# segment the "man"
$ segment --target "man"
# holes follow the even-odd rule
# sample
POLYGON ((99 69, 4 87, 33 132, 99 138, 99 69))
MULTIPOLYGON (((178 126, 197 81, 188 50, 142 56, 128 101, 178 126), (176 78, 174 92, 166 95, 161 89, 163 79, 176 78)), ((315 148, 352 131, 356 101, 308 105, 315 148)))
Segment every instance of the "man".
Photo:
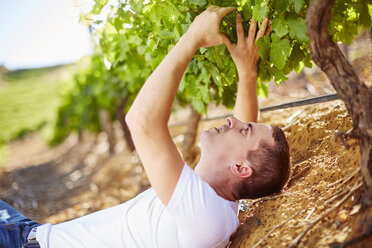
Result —
MULTIPOLYGON (((242 198, 255 198, 279 191, 287 181, 289 173, 289 159, 288 146, 283 133, 279 128, 257 123, 258 108, 256 90, 258 50, 255 46, 255 40, 269 32, 268 19, 262 23, 262 29, 256 34, 256 21, 252 20, 248 38, 245 38, 240 14, 237 15, 237 23, 238 45, 231 43, 228 38, 219 33, 219 24, 222 18, 234 9, 211 6, 196 18, 186 33, 148 79, 138 95, 126 117, 137 151, 149 178, 152 188, 123 204, 88 215, 71 221, 55 225, 45 224, 32 229, 31 235, 26 230, 23 234, 23 241, 28 237, 35 243, 43 248, 66 247, 201 247, 224 247, 228 244, 229 238, 239 225, 237 214, 238 200, 242 198), (197 49, 221 44, 225 43, 237 67, 239 80, 236 104, 233 117, 227 118, 227 124, 201 133, 201 157, 194 173, 183 161, 169 133, 167 124, 169 119, 173 102, 182 76, 197 49)), ((12 211, 11 207, 0 201, 0 206, 12 211)), ((0 235, 7 235, 6 231, 0 228, 0 235)), ((31 223, 27 228, 34 227, 36 223, 31 223)))

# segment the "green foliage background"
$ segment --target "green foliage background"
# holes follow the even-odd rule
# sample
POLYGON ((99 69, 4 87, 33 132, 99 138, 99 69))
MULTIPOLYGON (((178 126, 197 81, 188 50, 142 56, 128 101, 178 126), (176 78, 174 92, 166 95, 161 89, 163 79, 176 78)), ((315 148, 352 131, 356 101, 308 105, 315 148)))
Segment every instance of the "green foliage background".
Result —
POLYGON ((32 69, 21 71, 16 71, 5 74, 3 78, 4 84, 0 89, 0 145, 8 142, 16 138, 22 137, 25 134, 39 129, 46 124, 54 121, 56 108, 58 107, 58 92, 59 82, 55 80, 55 73, 59 74, 61 70, 68 70, 63 68, 46 68, 44 69, 32 69))
MULTIPOLYGON (((64 101, 59 111, 53 141, 55 143, 62 140, 70 131, 86 129, 96 131, 100 129, 97 114, 100 108, 108 110, 113 118, 119 103, 125 101, 124 112, 128 109, 147 78, 186 31, 195 17, 212 4, 220 6, 235 6, 237 10, 224 18, 220 26, 221 31, 236 43, 235 18, 237 11, 242 12, 245 31, 249 28, 252 16, 261 23, 266 16, 273 22, 271 34, 260 39, 255 44, 260 47, 261 60, 258 65, 258 78, 257 91, 260 96, 267 96, 268 92, 265 82, 273 80, 278 85, 287 79, 286 75, 294 70, 300 72, 304 66, 312 67, 309 51, 309 40, 306 29, 305 18, 309 0, 191 0, 152 0, 148 1, 136 0, 119 0, 110 5, 107 0, 97 0, 91 11, 88 15, 80 17, 82 22, 89 22, 92 34, 97 41, 96 52, 92 57, 89 66, 81 70, 75 77, 75 84, 63 93, 64 101), (106 20, 97 19, 104 6, 111 10, 106 20)), ((235 100, 238 78, 235 66, 224 45, 214 47, 202 48, 195 54, 182 79, 177 95, 177 103, 183 106, 190 103, 199 113, 206 114, 207 105, 213 102, 232 108, 235 100)), ((333 16, 329 26, 329 31, 334 41, 349 44, 362 27, 371 28, 372 0, 336 0, 333 10, 333 16)))
POLYGON ((59 105, 59 87, 62 81, 72 80, 69 77, 73 71, 73 66, 69 65, 59 66, 37 69, 15 70, 17 71, 6 72, 0 76, 0 166, 4 163, 7 155, 7 148, 6 144, 31 132, 42 129, 44 134, 53 129, 53 123, 56 117, 56 111, 59 105))

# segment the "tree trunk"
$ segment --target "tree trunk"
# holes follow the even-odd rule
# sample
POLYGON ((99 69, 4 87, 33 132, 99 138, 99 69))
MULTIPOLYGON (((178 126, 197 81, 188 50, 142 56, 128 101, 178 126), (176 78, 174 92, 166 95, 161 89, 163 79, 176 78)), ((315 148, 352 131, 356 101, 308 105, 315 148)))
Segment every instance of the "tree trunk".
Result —
POLYGON ((130 132, 126 122, 125 123, 125 118, 126 114, 124 111, 124 107, 126 103, 126 100, 122 100, 118 107, 116 109, 115 117, 120 123, 124 134, 124 138, 126 142, 127 146, 130 151, 134 151, 135 149, 135 148, 130 132))
POLYGON ((108 111, 104 109, 100 109, 99 112, 99 117, 102 128, 103 126, 103 131, 106 133, 109 145, 109 150, 110 154, 114 153, 115 143, 115 139, 113 131, 110 117, 108 111))
POLYGON ((339 96, 345 103, 347 110, 353 121, 353 130, 351 134, 352 137, 361 140, 361 169, 364 181, 365 191, 364 203, 368 204, 372 204, 372 115, 372 89, 367 87, 364 83, 361 82, 351 65, 346 59, 336 44, 331 39, 328 32, 327 27, 328 22, 334 2, 334 0, 313 0, 308 9, 306 18, 307 24, 307 29, 310 40, 310 44, 311 56, 313 60, 326 74, 339 96))
POLYGON ((187 129, 185 135, 184 133, 184 138, 182 146, 183 158, 184 160, 189 166, 194 167, 195 159, 198 152, 197 147, 196 149, 195 143, 199 122, 201 118, 201 114, 194 110, 192 106, 190 104, 190 117, 187 125, 187 129))
POLYGON ((349 49, 348 45, 344 44, 343 45, 343 53, 344 53, 347 60, 349 59, 349 49))

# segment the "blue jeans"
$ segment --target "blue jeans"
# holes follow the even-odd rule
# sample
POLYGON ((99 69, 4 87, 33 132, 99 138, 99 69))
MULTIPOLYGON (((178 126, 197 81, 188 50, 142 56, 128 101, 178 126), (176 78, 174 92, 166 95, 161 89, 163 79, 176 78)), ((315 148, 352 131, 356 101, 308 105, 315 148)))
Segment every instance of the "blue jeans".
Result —
POLYGON ((27 248, 40 247, 35 245, 31 246, 25 245, 27 242, 27 238, 32 228, 35 227, 40 226, 40 224, 24 216, 18 211, 0 199, 0 248, 23 248, 23 247, 27 248))

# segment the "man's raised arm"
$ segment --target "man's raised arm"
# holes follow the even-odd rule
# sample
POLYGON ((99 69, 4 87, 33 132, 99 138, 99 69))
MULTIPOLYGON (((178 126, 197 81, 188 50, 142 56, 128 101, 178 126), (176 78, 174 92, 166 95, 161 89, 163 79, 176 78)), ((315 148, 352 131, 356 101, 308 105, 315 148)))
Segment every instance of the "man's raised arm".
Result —
POLYGON ((268 19, 265 19, 262 24, 262 29, 258 31, 257 36, 256 33, 257 22, 252 18, 249 30, 248 37, 245 37, 242 22, 242 17, 239 12, 236 17, 236 26, 238 42, 234 44, 224 35, 224 42, 228 49, 237 68, 239 80, 236 100, 234 110, 234 117, 243 122, 257 122, 258 116, 257 85, 257 63, 259 59, 258 48, 254 45, 257 39, 270 32, 270 27, 268 27, 268 19))
POLYGON ((221 8, 214 6, 210 6, 207 10, 195 18, 189 29, 146 81, 135 100, 126 117, 126 121, 129 127, 138 154, 149 178, 151 184, 162 202, 167 205, 173 193, 183 168, 184 163, 170 135, 167 124, 169 119, 173 102, 175 98, 180 81, 188 65, 197 49, 210 46, 222 44, 224 39, 219 31, 219 24, 221 20, 227 13, 231 12, 235 8, 221 8))

